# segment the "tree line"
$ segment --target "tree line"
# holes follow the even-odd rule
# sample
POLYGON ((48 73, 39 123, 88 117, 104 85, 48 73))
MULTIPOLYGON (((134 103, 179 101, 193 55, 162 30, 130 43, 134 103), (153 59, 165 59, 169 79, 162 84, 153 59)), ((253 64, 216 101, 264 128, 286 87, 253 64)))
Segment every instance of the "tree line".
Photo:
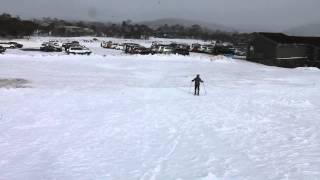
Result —
POLYGON ((22 20, 18 17, 13 17, 9 14, 3 13, 5 14, 0 15, 0 36, 3 37, 19 37, 28 36, 32 35, 34 31, 38 28, 38 25, 35 23, 31 21, 26 20, 22 20))
POLYGON ((109 23, 93 22, 73 21, 69 21, 53 18, 48 18, 29 20, 22 20, 18 17, 14 17, 9 14, 2 14, 0 17, 0 36, 4 37, 9 36, 20 37, 33 35, 36 32, 40 32, 44 35, 65 36, 73 36, 71 34, 61 30, 57 31, 57 27, 74 26, 82 28, 88 28, 93 30, 96 36, 141 39, 147 39, 152 36, 162 38, 180 38, 191 39, 214 40, 237 43, 246 43, 250 38, 251 34, 239 33, 235 32, 213 31, 196 24, 188 27, 177 24, 178 25, 169 25, 165 24, 157 27, 158 28, 152 28, 146 25, 134 23, 130 20, 124 21, 121 23, 109 23))

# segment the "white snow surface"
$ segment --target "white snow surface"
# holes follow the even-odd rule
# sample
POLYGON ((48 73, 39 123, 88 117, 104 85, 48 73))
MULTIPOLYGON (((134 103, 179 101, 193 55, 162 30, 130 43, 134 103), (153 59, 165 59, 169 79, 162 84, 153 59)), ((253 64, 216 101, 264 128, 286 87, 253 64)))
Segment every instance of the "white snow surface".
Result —
MULTIPOLYGON (((0 88, 0 180, 93 180, 260 180, 318 180, 320 176, 320 90, 319 82, 320 71, 307 68, 287 69, 260 65, 239 60, 195 54, 188 57, 174 55, 170 56, 130 56, 118 51, 99 48, 99 42, 90 45, 95 54, 91 56, 68 56, 63 53, 24 52, 19 50, 8 50, 4 55, 0 55, 0 79, 22 78, 30 82, 26 88, 0 88), (206 83, 201 88, 201 97, 192 96, 191 79, 198 73, 206 83)), ((35 39, 27 41, 30 47, 38 43, 35 39)))

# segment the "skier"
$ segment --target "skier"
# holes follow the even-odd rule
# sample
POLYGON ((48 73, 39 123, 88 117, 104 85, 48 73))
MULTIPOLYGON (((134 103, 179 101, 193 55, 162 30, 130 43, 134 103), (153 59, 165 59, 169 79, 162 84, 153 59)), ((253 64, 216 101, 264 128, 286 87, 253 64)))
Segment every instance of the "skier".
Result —
POLYGON ((203 79, 201 79, 199 73, 196 77, 196 78, 193 79, 192 82, 195 82, 195 88, 194 95, 198 95, 199 97, 200 87, 200 83, 201 83, 205 82, 201 80, 203 79))

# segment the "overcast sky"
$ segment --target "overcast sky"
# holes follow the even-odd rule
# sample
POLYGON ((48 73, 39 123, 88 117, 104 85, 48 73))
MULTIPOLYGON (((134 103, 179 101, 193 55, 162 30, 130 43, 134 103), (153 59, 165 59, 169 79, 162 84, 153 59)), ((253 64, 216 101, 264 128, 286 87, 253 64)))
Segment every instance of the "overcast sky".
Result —
POLYGON ((19 15, 23 18, 46 17, 53 17, 77 20, 112 21, 119 21, 129 19, 136 21, 152 20, 162 18, 180 18, 205 21, 235 27, 242 25, 253 25, 259 27, 268 27, 276 30, 280 30, 311 23, 320 23, 320 0, 0 0, 0 12, 7 12, 15 15, 19 15))

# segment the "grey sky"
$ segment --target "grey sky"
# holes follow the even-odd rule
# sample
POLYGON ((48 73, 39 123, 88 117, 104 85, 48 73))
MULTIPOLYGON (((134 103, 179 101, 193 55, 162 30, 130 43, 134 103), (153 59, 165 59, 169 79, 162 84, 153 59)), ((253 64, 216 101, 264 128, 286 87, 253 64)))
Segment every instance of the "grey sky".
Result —
POLYGON ((15 15, 19 15, 24 18, 37 17, 53 17, 69 19, 76 19, 102 21, 119 21, 127 19, 131 19, 135 21, 140 21, 157 19, 162 18, 180 18, 205 21, 235 27, 242 25, 253 25, 259 27, 267 27, 280 30, 310 23, 320 23, 320 0, 0 0, 0 12, 8 12, 15 15))

